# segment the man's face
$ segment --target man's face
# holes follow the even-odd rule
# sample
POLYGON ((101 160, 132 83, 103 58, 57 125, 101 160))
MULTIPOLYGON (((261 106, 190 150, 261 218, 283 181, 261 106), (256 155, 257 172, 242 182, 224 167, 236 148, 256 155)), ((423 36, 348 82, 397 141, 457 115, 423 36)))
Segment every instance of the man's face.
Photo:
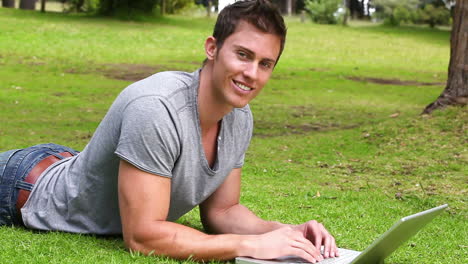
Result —
MULTIPOLYGON (((212 86, 215 98, 220 103, 230 107, 239 108, 243 107, 257 96, 267 82, 273 70, 280 51, 280 37, 274 34, 262 32, 254 26, 246 22, 241 21, 236 28, 235 32, 226 38, 222 46, 219 50, 215 46, 212 55, 213 65, 212 86)), ((207 47, 207 53, 209 52, 207 47)))

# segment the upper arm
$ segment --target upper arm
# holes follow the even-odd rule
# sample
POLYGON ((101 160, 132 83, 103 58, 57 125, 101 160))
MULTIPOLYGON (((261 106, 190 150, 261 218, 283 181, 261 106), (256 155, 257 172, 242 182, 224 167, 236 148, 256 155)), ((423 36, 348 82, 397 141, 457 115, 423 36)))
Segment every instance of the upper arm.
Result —
POLYGON ((241 183, 241 168, 234 168, 231 172, 221 186, 207 199, 200 205, 200 211, 201 219, 205 227, 209 226, 210 220, 216 217, 216 214, 225 212, 225 211, 234 206, 239 204, 240 197, 241 183))
POLYGON ((169 177, 171 177, 174 166, 180 154, 181 148, 180 129, 180 122, 177 113, 167 101, 156 96, 144 96, 131 101, 125 108, 121 114, 121 121, 119 135, 117 145, 115 151, 116 155, 132 164, 139 169, 154 174, 169 177))
POLYGON ((121 160, 119 168, 118 185, 119 205, 122 224, 122 228, 124 239, 127 244, 138 236, 144 235, 145 226, 150 225, 156 221, 165 221, 167 217, 169 208, 171 184, 170 178, 155 175, 138 169, 126 161, 121 160))

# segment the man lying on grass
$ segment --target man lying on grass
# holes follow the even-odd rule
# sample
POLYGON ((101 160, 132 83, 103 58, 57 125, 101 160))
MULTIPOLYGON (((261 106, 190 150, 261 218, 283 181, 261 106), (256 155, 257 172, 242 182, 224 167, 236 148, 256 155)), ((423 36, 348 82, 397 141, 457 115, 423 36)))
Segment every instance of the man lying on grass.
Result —
POLYGON ((121 92, 98 127, 89 143, 81 153, 57 144, 43 144, 24 149, 12 150, 0 154, 0 225, 21 225, 33 229, 98 234, 122 234, 126 245, 129 249, 147 254, 163 255, 183 259, 191 257, 196 260, 225 260, 240 256, 268 259, 294 254, 313 263, 338 254, 335 240, 319 222, 310 221, 300 225, 289 225, 260 219, 239 203, 242 167, 245 153, 251 139, 253 122, 248 103, 258 95, 268 80, 283 50, 286 32, 283 19, 275 7, 265 0, 240 1, 227 7, 220 13, 214 29, 214 34, 206 39, 205 50, 207 58, 202 68, 192 73, 178 72, 162 72, 131 85, 121 92), (172 222, 199 204, 202 222, 209 234, 172 222), (318 250, 324 245, 323 256, 318 250))

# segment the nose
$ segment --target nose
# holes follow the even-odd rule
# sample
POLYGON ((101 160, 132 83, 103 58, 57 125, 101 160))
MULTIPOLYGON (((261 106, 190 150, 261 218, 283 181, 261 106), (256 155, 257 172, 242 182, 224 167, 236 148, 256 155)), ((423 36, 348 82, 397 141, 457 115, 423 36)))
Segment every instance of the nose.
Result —
POLYGON ((258 71, 258 66, 256 63, 252 62, 246 64, 243 73, 243 75, 250 80, 254 81, 257 79, 258 71))

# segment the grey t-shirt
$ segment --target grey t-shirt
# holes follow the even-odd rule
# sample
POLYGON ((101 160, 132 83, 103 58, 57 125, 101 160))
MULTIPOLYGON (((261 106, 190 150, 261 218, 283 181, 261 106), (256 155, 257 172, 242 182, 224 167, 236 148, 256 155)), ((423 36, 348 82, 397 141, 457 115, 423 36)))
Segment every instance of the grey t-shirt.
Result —
MULTIPOLYGON (((201 141, 201 132, 198 115, 197 98, 199 82, 199 71, 191 73, 177 72, 167 72, 159 73, 131 85, 121 92, 96 130, 90 142, 79 155, 61 161, 48 168, 39 179, 22 211, 23 221, 27 227, 42 230, 58 230, 70 232, 102 234, 120 234, 122 230, 119 212, 117 186, 119 162, 122 158, 145 172, 171 178, 171 193, 170 206, 167 220, 174 221, 208 198, 223 182, 232 169, 242 167, 245 153, 250 142, 253 124, 252 117, 249 107, 236 108, 223 118, 217 142, 218 147, 217 158, 212 169, 207 162, 201 141)), ((156 189, 154 195, 159 195, 156 189)))

